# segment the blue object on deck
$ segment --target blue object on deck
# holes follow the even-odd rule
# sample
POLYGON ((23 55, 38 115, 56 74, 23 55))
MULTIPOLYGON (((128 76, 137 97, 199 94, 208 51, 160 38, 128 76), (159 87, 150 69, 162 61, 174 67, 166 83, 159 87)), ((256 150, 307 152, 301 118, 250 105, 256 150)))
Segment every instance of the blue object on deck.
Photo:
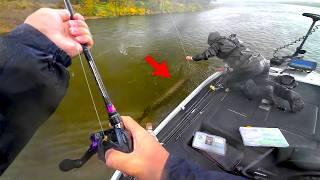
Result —
POLYGON ((288 66, 296 69, 303 70, 312 71, 316 69, 317 65, 317 63, 315 62, 304 60, 296 58, 294 59, 292 59, 288 64, 288 66))

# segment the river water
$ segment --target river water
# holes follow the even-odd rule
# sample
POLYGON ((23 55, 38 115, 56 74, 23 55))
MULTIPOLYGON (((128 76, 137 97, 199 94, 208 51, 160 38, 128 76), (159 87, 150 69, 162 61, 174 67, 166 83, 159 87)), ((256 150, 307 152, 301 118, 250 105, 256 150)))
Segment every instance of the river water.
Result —
MULTIPOLYGON (((156 125, 203 80, 215 71, 222 63, 215 59, 203 62, 195 62, 185 63, 183 47, 188 55, 203 51, 207 46, 206 42, 208 33, 212 31, 218 31, 225 36, 234 33, 245 42, 247 46, 267 57, 272 57, 273 49, 305 34, 312 21, 308 18, 301 16, 302 12, 320 13, 320 8, 294 5, 278 4, 261 4, 234 4, 222 5, 209 11, 181 14, 127 17, 91 20, 87 21, 94 36, 95 45, 92 51, 101 74, 112 99, 119 112, 123 115, 129 115, 139 120, 142 125, 152 121, 156 125), (166 60, 169 67, 172 78, 168 79, 151 76, 152 68, 144 61, 144 57, 149 54, 157 60, 166 60)), ((78 158, 85 152, 89 144, 89 134, 99 130, 99 124, 93 108, 79 60, 74 58, 70 71, 71 77, 69 89, 66 96, 56 112, 39 130, 1 179, 108 179, 112 174, 113 170, 106 168, 103 162, 94 157, 80 169, 65 173, 58 171, 58 163, 65 158, 78 158)), ((306 57, 320 63, 320 50, 319 46, 320 30, 311 36, 305 45, 307 51, 306 57)), ((103 107, 102 102, 91 75, 88 74, 96 103, 98 107, 103 107)), ((107 127, 106 115, 102 108, 98 108, 99 114, 105 128, 107 127)), ((285 54, 291 52, 292 51, 281 51, 285 54)))

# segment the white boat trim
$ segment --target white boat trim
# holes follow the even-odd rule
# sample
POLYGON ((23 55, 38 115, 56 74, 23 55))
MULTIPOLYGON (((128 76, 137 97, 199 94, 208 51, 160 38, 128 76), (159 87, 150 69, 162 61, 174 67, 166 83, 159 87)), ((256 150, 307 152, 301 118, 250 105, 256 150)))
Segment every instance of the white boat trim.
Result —
POLYGON ((156 135, 169 123, 171 119, 175 117, 180 111, 185 109, 185 105, 190 101, 206 86, 213 80, 220 76, 223 73, 221 72, 217 72, 210 76, 204 81, 190 94, 169 114, 156 128, 154 131, 155 136, 156 135))
POLYGON ((118 170, 117 169, 111 178, 111 180, 119 180, 119 178, 120 178, 122 173, 118 170))

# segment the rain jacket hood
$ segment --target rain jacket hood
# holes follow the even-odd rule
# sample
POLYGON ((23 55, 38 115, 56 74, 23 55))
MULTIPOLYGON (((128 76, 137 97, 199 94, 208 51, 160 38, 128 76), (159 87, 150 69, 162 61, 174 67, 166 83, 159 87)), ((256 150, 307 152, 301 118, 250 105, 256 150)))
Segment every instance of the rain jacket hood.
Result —
POLYGON ((218 41, 220 39, 221 39, 222 36, 217 32, 211 32, 208 37, 208 43, 210 46, 214 43, 218 41))

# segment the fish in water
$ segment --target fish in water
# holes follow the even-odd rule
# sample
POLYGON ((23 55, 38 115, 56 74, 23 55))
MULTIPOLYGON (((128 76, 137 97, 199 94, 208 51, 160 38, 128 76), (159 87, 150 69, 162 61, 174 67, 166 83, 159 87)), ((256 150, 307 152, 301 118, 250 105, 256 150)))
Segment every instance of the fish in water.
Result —
POLYGON ((177 92, 183 87, 188 80, 188 79, 185 78, 178 81, 178 82, 167 91, 165 92, 163 96, 162 96, 153 103, 144 109, 143 114, 138 118, 136 119, 140 122, 145 118, 153 111, 157 109, 166 102, 177 92))

